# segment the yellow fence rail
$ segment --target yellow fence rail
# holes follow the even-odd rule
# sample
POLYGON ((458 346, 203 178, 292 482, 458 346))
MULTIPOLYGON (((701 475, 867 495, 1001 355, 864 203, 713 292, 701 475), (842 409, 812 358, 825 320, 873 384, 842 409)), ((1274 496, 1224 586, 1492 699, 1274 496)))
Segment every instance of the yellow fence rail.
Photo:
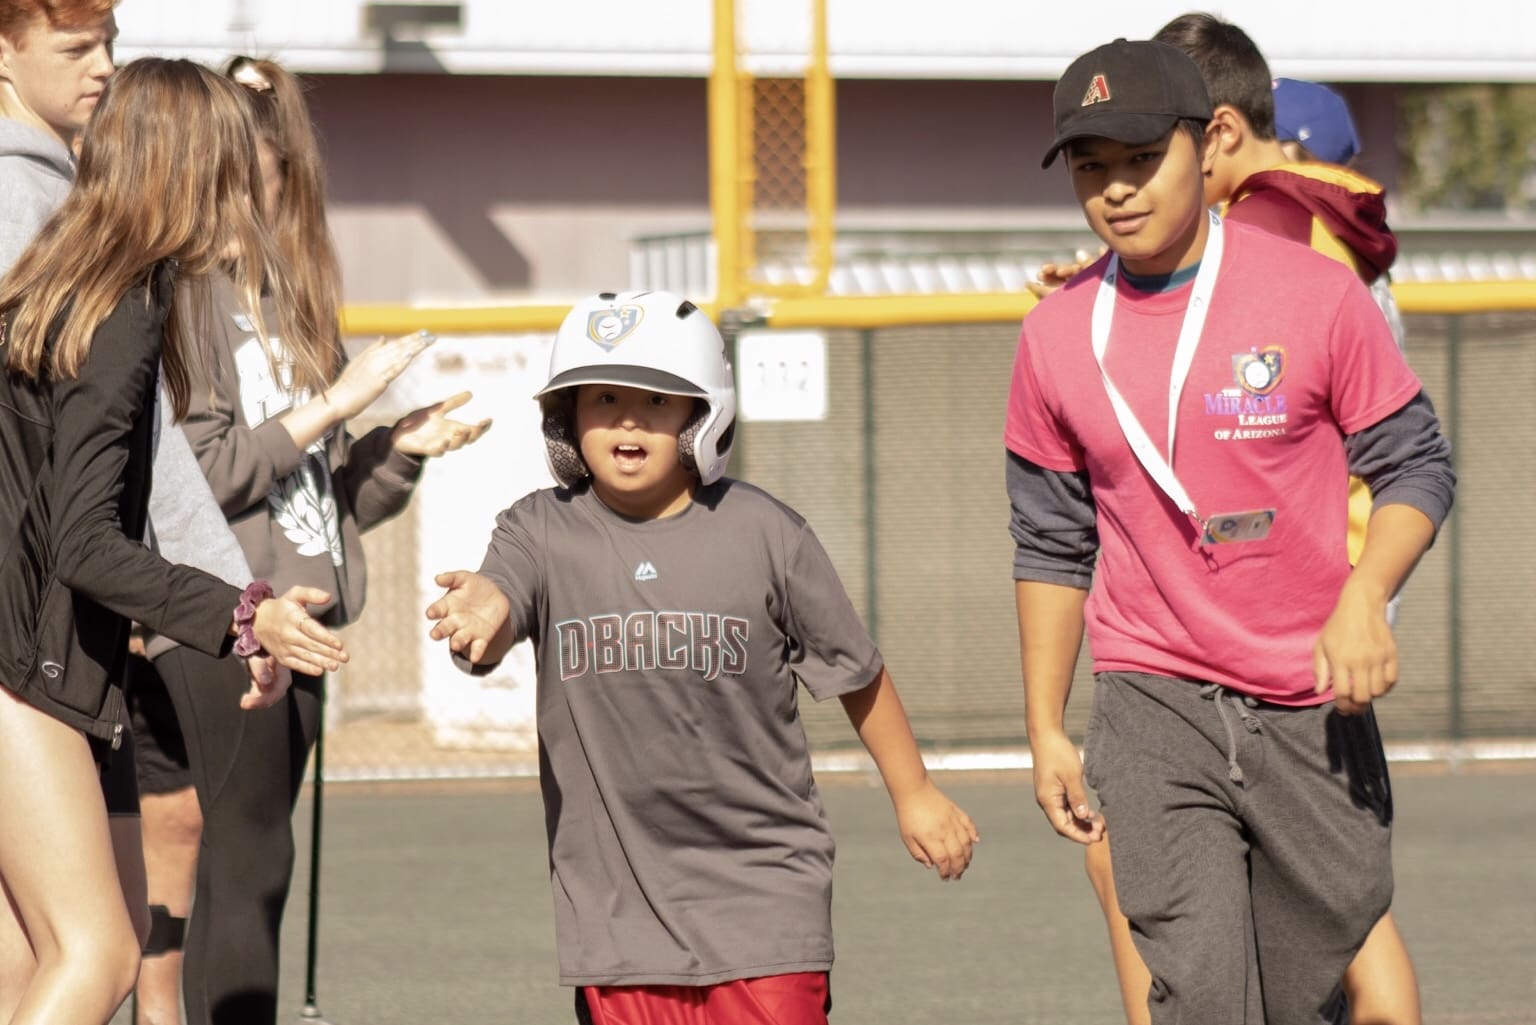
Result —
MULTIPOLYGON (((799 328, 812 327, 866 329, 919 324, 980 324, 1021 320, 1036 302, 1029 294, 998 293, 934 295, 902 295, 778 300, 767 307, 759 322, 766 327, 799 328)), ((343 328, 348 336, 394 335, 424 329, 443 335, 553 333, 570 307, 559 303, 478 307, 421 307, 398 305, 350 305, 343 312, 343 328)), ((1480 282, 1406 282, 1392 287, 1403 314, 1449 315, 1536 310, 1536 279, 1480 282)), ((713 317, 719 310, 706 307, 713 317)))

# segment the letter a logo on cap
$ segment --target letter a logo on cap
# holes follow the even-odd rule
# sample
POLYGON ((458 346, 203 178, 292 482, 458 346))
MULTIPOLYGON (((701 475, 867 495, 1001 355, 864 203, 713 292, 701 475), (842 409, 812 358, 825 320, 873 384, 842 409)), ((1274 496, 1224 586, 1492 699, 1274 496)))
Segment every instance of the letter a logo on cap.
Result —
POLYGON ((1086 107, 1101 102, 1109 101, 1112 97, 1106 77, 1102 74, 1095 74, 1080 106, 1086 107))

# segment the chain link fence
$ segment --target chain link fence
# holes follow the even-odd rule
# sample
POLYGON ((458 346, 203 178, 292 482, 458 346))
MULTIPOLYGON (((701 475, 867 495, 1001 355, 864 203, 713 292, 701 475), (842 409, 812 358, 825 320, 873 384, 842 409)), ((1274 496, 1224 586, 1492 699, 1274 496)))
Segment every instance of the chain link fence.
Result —
MULTIPOLYGON (((732 473, 768 489, 809 518, 839 568, 848 591, 882 647, 922 745, 933 752, 1022 751, 1025 741, 1000 436, 1018 325, 1001 323, 826 331, 828 415, 812 422, 748 422, 740 426, 732 473)), ((1536 547, 1527 512, 1536 500, 1536 453, 1521 427, 1530 384, 1536 377, 1536 313, 1407 317, 1409 358, 1435 402, 1453 443, 1460 481, 1456 510, 1406 589, 1398 626, 1403 678, 1383 707, 1383 728, 1390 744, 1536 739, 1536 670, 1527 656, 1536 614, 1525 593, 1536 574, 1536 547)), ((531 681, 503 684, 444 728, 425 697, 435 676, 450 702, 472 689, 424 639, 431 573, 454 567, 423 564, 424 537, 441 546, 445 527, 418 500, 403 516, 366 536, 370 589, 366 613, 346 632, 354 659, 332 683, 327 773, 345 777, 506 774, 534 771, 531 681), (474 729, 474 707, 496 720, 474 729)), ((533 389, 519 375, 537 367, 549 339, 481 339, 461 344, 473 357, 461 371, 490 389, 489 372, 517 379, 497 427, 507 448, 537 461, 542 444, 534 417, 513 415, 533 389)), ((491 514, 516 498, 496 468, 506 461, 499 454, 473 462, 466 450, 462 478, 425 480, 431 503, 484 507, 455 538, 464 563, 476 564, 491 529, 491 514)), ((858 745, 836 702, 817 705, 801 703, 814 749, 830 753, 858 745)), ((1090 686, 1085 652, 1069 712, 1069 727, 1080 736, 1090 686)))

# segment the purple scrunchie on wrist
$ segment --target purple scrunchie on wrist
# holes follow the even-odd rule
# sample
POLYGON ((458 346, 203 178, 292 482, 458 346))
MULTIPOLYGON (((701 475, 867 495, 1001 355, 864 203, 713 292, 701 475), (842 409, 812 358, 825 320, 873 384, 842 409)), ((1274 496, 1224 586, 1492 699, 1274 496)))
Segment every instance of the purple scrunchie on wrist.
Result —
POLYGON ((264 580, 255 580, 242 591, 234 613, 234 620, 238 633, 232 649, 237 657, 267 656, 267 652, 255 635, 254 624, 257 608, 262 602, 275 596, 271 583, 264 580))

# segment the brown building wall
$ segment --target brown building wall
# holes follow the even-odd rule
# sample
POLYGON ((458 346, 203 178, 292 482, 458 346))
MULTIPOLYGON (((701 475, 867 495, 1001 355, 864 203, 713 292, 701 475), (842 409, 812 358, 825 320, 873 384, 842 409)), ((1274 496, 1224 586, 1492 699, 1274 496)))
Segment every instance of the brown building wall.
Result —
MULTIPOLYGON (((412 75, 313 75, 310 99, 324 142, 330 176, 333 220, 351 301, 465 303, 574 296, 629 281, 628 245, 635 237, 710 229, 706 83, 701 79, 412 75)), ((1080 222, 1062 171, 1038 166, 1050 136, 1050 83, 1021 81, 853 80, 838 84, 838 195, 840 227, 993 228, 1076 227, 1080 222)), ((1396 171, 1391 86, 1359 86, 1348 89, 1365 141, 1365 170, 1390 182, 1396 171)))

